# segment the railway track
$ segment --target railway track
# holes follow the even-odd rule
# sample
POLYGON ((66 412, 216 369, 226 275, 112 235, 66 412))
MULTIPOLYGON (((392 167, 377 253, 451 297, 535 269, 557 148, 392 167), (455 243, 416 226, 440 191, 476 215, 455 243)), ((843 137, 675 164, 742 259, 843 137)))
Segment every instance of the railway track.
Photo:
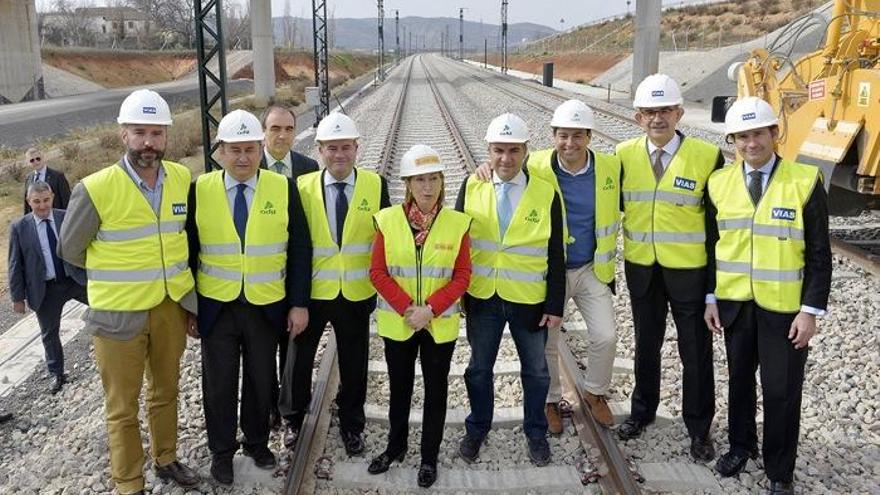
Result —
MULTIPOLYGON (((417 143, 431 145, 439 152, 447 164, 459 164, 446 170, 446 198, 453 198, 463 181, 474 168, 475 160, 437 83, 431 73, 435 68, 421 57, 414 57, 400 69, 393 80, 400 84, 399 98, 393 105, 394 112, 388 134, 383 141, 385 145, 379 154, 377 171, 388 179, 393 205, 402 201, 403 185, 396 175, 398 158, 412 145, 417 143)), ((317 374, 312 403, 297 443, 290 455, 285 491, 287 495, 312 493, 320 479, 333 485, 334 467, 332 459, 321 454, 330 423, 330 403, 338 380, 334 364, 336 346, 331 336, 325 349, 317 374)), ((570 397, 575 397, 571 417, 585 452, 598 450, 601 459, 575 467, 581 470, 575 478, 582 483, 596 480, 604 493, 640 493, 639 485, 611 432, 593 420, 584 401, 586 391, 582 386, 581 370, 570 350, 564 348, 562 367, 566 380, 566 388, 570 397), (596 470, 588 473, 587 465, 598 465, 596 470)), ((518 374, 518 362, 502 362, 501 352, 496 367, 500 374, 518 374)), ((449 471, 441 466, 440 480, 435 488, 446 491, 442 481, 449 471)), ((371 365, 372 373, 383 373, 381 363, 373 361, 371 365)), ((453 373, 459 373, 464 366, 453 362, 453 373)), ((509 492, 511 487, 499 486, 497 492, 509 492)), ((467 345, 458 345, 457 351, 468 352, 467 345)), ((484 476, 483 472, 475 469, 473 477, 484 476)), ((459 489, 466 492, 474 486, 464 486, 459 489)), ((365 473, 367 462, 362 462, 361 470, 365 473)))

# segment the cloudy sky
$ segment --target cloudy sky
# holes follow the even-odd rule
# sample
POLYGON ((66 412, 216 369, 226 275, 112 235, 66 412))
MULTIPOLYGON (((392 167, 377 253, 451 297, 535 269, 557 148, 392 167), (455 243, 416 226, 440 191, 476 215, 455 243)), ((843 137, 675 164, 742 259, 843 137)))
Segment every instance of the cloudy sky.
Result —
MULTIPOLYGON (((509 0, 509 22, 533 22, 557 29, 570 27, 608 16, 627 12, 627 2, 623 0, 509 0)), ((495 24, 500 23, 500 10, 501 0, 384 0, 386 16, 393 17, 395 9, 399 10, 401 17, 411 16, 432 17, 458 17, 459 7, 466 7, 465 18, 477 22, 482 21, 495 24)), ((377 13, 376 0, 327 0, 328 14, 337 18, 348 17, 360 18, 375 17, 377 13)), ((284 15, 285 4, 289 1, 291 16, 311 17, 311 0, 271 0, 274 16, 284 15)), ((709 0, 663 0, 663 6, 671 6, 694 3, 708 3, 709 0)), ((54 2, 50 0, 35 0, 39 9, 49 9, 54 2)), ((72 0, 76 2, 83 2, 98 6, 106 4, 106 0, 72 0)), ((223 0, 242 4, 247 0, 223 0)), ((636 0, 632 0, 630 8, 634 11, 636 0)))

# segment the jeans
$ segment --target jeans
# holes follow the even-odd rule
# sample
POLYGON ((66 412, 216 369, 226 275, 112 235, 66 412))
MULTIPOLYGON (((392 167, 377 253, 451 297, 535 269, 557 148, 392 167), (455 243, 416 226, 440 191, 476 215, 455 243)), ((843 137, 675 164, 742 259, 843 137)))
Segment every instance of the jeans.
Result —
POLYGON ((468 341, 471 347, 471 358, 465 373, 465 379, 471 410, 466 420, 466 432, 472 438, 482 440, 491 428, 494 406, 494 377, 493 370, 504 328, 508 324, 521 364, 521 379, 523 391, 523 406, 524 416, 523 431, 528 438, 545 438, 548 428, 544 407, 549 387, 550 379, 544 350, 547 338, 547 330, 538 326, 543 313, 543 304, 531 305, 512 303, 493 295, 490 299, 484 300, 466 296, 467 315, 466 320, 468 341))

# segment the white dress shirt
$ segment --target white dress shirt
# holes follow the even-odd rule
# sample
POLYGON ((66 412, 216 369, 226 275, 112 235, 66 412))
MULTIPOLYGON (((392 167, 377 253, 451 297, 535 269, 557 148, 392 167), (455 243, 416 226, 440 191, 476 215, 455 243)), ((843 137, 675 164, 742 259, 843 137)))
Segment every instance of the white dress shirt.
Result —
POLYGON ((662 154, 661 162, 665 171, 667 169, 676 152, 677 152, 681 144, 681 138, 678 133, 675 133, 671 139, 661 148, 660 148, 653 144, 651 140, 647 138, 647 150, 649 157, 650 163, 653 164, 656 150, 661 149, 665 152, 662 154))
MULTIPOLYGON (((44 280, 48 281, 56 278, 55 267, 51 252, 46 229, 46 222, 35 214, 33 216, 45 266, 45 276, 44 280)), ((48 217, 49 224, 53 230, 57 243, 59 238, 58 234, 58 230, 54 220, 54 214, 51 210, 48 217)))
POLYGON ((340 181, 336 179, 328 172, 323 173, 324 196, 325 206, 329 226, 332 239, 339 244, 336 229, 336 201, 338 194, 338 190, 335 184, 339 182, 345 183, 344 192, 350 208, 355 185, 355 169, 344 179, 340 181))
POLYGON ((45 182, 46 180, 46 175, 47 165, 44 164, 41 168, 34 171, 34 182, 45 182))
POLYGON ((592 164, 591 153, 588 152, 585 166, 576 172, 571 172, 567 167, 563 160, 557 155, 557 160, 559 165, 559 169, 565 173, 569 175, 574 177, 585 174, 589 171, 592 164))

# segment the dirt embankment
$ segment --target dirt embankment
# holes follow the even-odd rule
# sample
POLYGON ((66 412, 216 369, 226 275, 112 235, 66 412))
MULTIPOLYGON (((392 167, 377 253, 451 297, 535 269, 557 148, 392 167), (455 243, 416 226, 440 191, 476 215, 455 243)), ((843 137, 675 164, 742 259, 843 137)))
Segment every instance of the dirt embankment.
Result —
MULTIPOLYGON (((275 51, 275 75, 276 83, 280 84, 292 81, 314 81, 314 66, 311 52, 301 52, 275 51)), ((344 80, 352 78, 374 69, 375 65, 375 56, 359 54, 355 55, 344 53, 337 53, 329 55, 329 74, 331 81, 344 80)), ((253 78, 253 67, 249 65, 233 74, 232 78, 253 78)))
POLYGON ((196 52, 148 52, 109 50, 69 49, 42 49, 43 62, 97 83, 107 88, 111 88, 167 82, 180 78, 193 70, 196 63, 196 52))
MULTIPOLYGON (((566 53, 544 54, 518 54, 509 56, 509 67, 516 70, 538 74, 542 74, 544 62, 554 62, 554 77, 572 82, 585 83, 600 75, 628 55, 624 53, 594 53, 568 52, 566 53)), ((490 57, 488 62, 493 65, 501 65, 500 56, 490 57)))

